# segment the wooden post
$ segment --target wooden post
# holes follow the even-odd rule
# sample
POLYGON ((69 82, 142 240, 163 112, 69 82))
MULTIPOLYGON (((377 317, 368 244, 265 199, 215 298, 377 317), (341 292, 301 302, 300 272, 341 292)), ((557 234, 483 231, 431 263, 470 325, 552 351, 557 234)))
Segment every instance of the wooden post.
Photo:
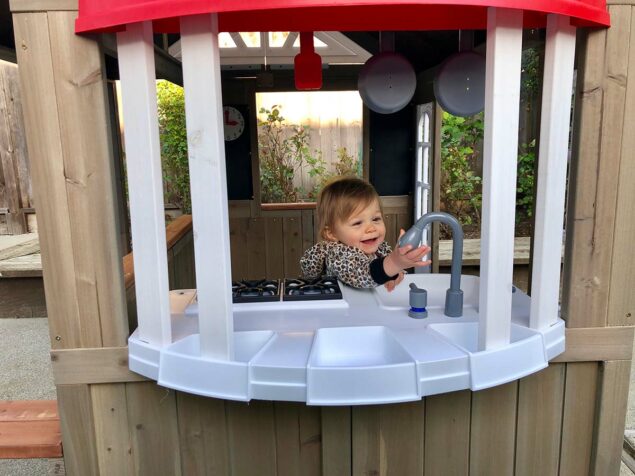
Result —
POLYGON ((507 345, 510 338, 514 235, 519 101, 520 97, 520 73, 523 11, 492 8, 488 11, 485 107, 483 185, 483 204, 480 293, 479 298, 479 349, 483 350, 507 345))
POLYGON ((548 19, 542 103, 539 161, 537 180, 537 190, 535 226, 533 245, 532 291, 530 321, 530 327, 536 329, 547 328, 558 319, 558 304, 560 288, 561 246, 563 238, 563 227, 571 103, 573 68, 575 45, 575 28, 571 25, 567 16, 549 15, 548 19))
POLYGON ((154 51, 151 21, 126 26, 126 31, 117 34, 124 126, 126 132, 125 147, 126 153, 135 276, 136 298, 140 340, 159 346, 164 346, 171 343, 171 324, 168 293, 167 256, 161 162, 158 125, 154 51))
POLYGON ((201 355, 211 358, 229 360, 233 359, 233 326, 228 208, 222 108, 220 65, 220 52, 218 44, 218 18, 215 14, 185 17, 181 21, 183 71, 185 90, 186 116, 193 220, 201 355))

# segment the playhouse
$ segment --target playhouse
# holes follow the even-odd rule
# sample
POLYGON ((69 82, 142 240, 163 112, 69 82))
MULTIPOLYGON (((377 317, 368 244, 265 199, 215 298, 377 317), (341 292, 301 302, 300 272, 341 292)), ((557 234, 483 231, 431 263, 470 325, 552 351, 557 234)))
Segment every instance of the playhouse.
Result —
MULTIPOLYGON (((68 474, 530 474, 617 474, 631 360, 634 272, 630 244, 635 173, 629 124, 635 117, 635 26, 630 2, 554 1, 360 1, 322 2, 309 0, 253 2, 156 0, 152 2, 60 0, 41 6, 30 1, 12 0, 28 144, 39 223, 53 360, 62 424, 65 460, 68 474), (312 53, 313 32, 392 32, 484 30, 484 100, 483 213, 479 277, 461 275, 460 230, 455 226, 452 274, 412 274, 391 294, 382 289, 358 290, 333 282, 322 283, 329 299, 297 298, 295 260, 315 239, 312 210, 282 207, 273 215, 258 201, 228 199, 226 152, 228 115, 242 111, 222 106, 245 101, 253 111, 255 83, 231 82, 221 70, 220 32, 299 32, 294 52, 312 53), (546 28, 530 296, 512 284, 521 53, 524 29, 546 28), (155 34, 180 34, 178 73, 182 67, 192 196, 192 217, 179 220, 166 231, 157 111, 155 34), (121 270, 113 156, 118 145, 113 128, 113 106, 105 83, 108 69, 120 78, 133 255, 121 270), (268 302, 237 302, 231 289, 244 244, 249 266, 257 266, 279 292, 268 302), (427 318, 412 319, 410 284, 427 289, 427 318), (564 268, 560 249, 566 219, 564 268)), ((296 60, 294 86, 316 90, 332 81, 329 71, 296 60)), ((392 232, 412 225, 408 198, 382 197, 385 211, 394 213, 392 232)), ((420 222, 451 220, 431 212, 420 222)), ((370 154, 373 130, 366 133, 364 152, 370 154)), ((255 115, 245 114, 254 139, 255 115)), ((246 168, 257 171, 257 161, 247 158, 246 168)), ((392 76, 382 96, 391 99, 392 76)))

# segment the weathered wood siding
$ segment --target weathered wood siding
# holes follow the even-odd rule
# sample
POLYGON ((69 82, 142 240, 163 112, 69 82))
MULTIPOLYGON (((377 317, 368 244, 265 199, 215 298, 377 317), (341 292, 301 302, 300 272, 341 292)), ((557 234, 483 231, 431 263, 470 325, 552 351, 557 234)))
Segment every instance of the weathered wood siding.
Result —
POLYGON ((21 98, 17 65, 0 60, 0 234, 19 234, 26 233, 28 229, 28 222, 25 210, 32 211, 33 201, 25 134, 23 122, 21 98))
MULTIPOLYGON (((230 230, 232 273, 232 279, 279 279, 285 277, 298 277, 300 273, 299 261, 304 251, 316 242, 318 230, 314 210, 296 210, 264 211, 257 209, 253 202, 243 201, 230 202, 230 230)), ((381 197, 387 231, 386 240, 393 245, 396 241, 400 228, 406 229, 412 224, 411 207, 408 197, 381 197)))

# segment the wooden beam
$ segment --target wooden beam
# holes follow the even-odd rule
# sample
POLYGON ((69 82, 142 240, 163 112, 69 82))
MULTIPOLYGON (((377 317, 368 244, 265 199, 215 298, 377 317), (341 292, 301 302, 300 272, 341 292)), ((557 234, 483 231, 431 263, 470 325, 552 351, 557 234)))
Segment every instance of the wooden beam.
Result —
POLYGON ((591 474, 598 476, 603 475, 618 474, 620 470, 621 456, 629 388, 629 378, 631 367, 631 361, 613 361, 604 363, 600 368, 599 385, 594 441, 591 457, 591 474))
POLYGON ((53 373, 56 385, 65 385, 85 383, 103 383, 143 381, 147 379, 129 370, 128 365, 128 347, 114 347, 111 348, 73 349, 55 350, 51 351, 51 357, 53 373))
POLYGON ((78 11, 78 0, 10 0, 9 4, 11 12, 15 13, 22 12, 37 12, 60 11, 78 11))
MULTIPOLYGON (((51 351, 52 366, 56 385, 106 383, 143 381, 148 379, 128 370, 128 347, 111 347, 109 348, 91 348, 55 350, 51 351)), ((632 356, 632 346, 635 327, 613 327, 611 328, 567 328, 566 333, 566 351, 551 362, 578 362, 630 360, 632 356)))
POLYGON ((566 349, 564 353, 556 357, 552 362, 572 362, 618 360, 631 360, 632 356, 634 329, 633 327, 616 327, 596 328, 593 327, 589 328, 567 328, 565 340, 566 344, 566 349))
POLYGON ((20 71, 20 82, 32 180, 37 208, 52 348, 71 348, 121 345, 125 343, 128 333, 125 315, 120 256, 117 246, 110 154, 102 57, 95 41, 74 34, 75 13, 59 11, 47 13, 20 13, 13 16, 20 71), (101 315, 113 316, 118 319, 100 319, 101 315), (66 121, 74 117, 72 125, 66 121))
POLYGON ((479 319, 478 350, 487 350, 508 345, 510 338, 510 317, 512 304, 513 251, 515 220, 515 208, 520 88, 520 71, 522 47, 522 11, 492 7, 488 9, 484 126, 482 206, 483 211, 481 230, 481 280, 479 296, 479 319))

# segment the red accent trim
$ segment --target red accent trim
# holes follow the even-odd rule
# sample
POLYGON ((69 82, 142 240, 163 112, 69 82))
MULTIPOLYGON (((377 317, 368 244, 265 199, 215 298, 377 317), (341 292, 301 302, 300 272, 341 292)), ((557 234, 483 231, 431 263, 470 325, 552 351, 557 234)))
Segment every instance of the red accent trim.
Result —
POLYGON ((554 13, 571 17, 575 26, 609 26, 610 20, 604 0, 460 0, 400 0, 394 3, 383 0, 181 0, 79 0, 79 16, 76 22, 76 33, 114 31, 122 30, 126 24, 149 20, 153 21, 155 32, 179 32, 179 17, 198 14, 219 13, 219 27, 221 31, 357 31, 402 30, 486 29, 486 8, 491 7, 520 9, 525 11, 525 28, 545 26, 545 14, 554 13))

